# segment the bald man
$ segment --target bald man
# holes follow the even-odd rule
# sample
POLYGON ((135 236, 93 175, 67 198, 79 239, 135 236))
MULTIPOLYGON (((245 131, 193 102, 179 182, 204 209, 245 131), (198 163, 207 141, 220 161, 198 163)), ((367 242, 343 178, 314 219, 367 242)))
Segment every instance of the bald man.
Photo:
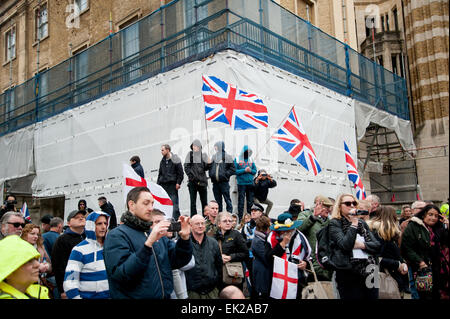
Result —
POLYGON ((191 225, 191 240, 193 248, 193 255, 195 259, 195 266, 191 269, 185 272, 189 299, 217 299, 219 292, 218 288, 222 281, 222 266, 223 264, 222 257, 218 243, 214 238, 205 235, 205 220, 202 215, 193 215, 190 221, 191 225))
POLYGON ((226 287, 220 292, 219 297, 221 299, 246 299, 245 296, 241 290, 237 287, 233 285, 230 285, 226 287))

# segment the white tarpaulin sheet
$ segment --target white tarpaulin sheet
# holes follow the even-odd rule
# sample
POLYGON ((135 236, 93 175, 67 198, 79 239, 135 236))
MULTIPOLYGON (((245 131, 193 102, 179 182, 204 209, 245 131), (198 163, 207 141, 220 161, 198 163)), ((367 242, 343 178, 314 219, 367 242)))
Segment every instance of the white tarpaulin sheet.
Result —
POLYGON ((4 136, 0 138, 0 179, 1 191, 3 191, 3 182, 7 180, 26 176, 34 173, 34 144, 33 140, 34 134, 34 124, 4 136))
POLYGON ((404 150, 410 151, 411 154, 416 154, 416 148, 413 137, 411 126, 411 122, 400 118, 387 112, 378 109, 365 103, 355 100, 355 115, 357 134, 358 141, 364 137, 367 128, 371 122, 383 127, 394 130, 404 150))
MULTIPOLYGON (((287 208, 291 199, 298 198, 311 205, 315 196, 319 194, 335 197, 341 192, 350 191, 346 170, 343 144, 345 140, 352 154, 356 154, 355 117, 354 102, 350 99, 313 83, 234 51, 224 51, 203 61, 194 62, 157 76, 51 118, 35 125, 36 176, 33 185, 33 196, 49 196, 66 195, 65 215, 77 208, 77 201, 82 198, 87 200, 89 208, 98 209, 97 198, 103 195, 114 204, 118 215, 123 213, 125 205, 122 194, 122 163, 127 161, 134 155, 140 155, 147 179, 156 181, 161 156, 160 149, 161 144, 171 144, 173 153, 180 155, 183 163, 193 139, 201 139, 205 150, 212 157, 214 142, 225 141, 225 149, 233 157, 237 156, 246 143, 252 149, 257 168, 266 168, 278 182, 278 186, 270 190, 269 197, 275 204, 270 216, 276 216, 287 208), (243 90, 256 94, 262 98, 268 109, 269 125, 268 129, 234 131, 225 124, 205 121, 205 113, 202 95, 202 74, 215 76, 243 90), (287 115, 293 105, 314 150, 322 170, 317 176, 307 171, 291 157, 270 137, 287 115)), ((186 174, 180 192, 180 209, 182 213, 189 213, 189 196, 186 174)), ((233 206, 237 206, 236 184, 234 176, 231 182, 233 206)), ((211 182, 208 187, 208 199, 213 199, 211 182)), ((199 198, 196 210, 201 211, 199 198)))

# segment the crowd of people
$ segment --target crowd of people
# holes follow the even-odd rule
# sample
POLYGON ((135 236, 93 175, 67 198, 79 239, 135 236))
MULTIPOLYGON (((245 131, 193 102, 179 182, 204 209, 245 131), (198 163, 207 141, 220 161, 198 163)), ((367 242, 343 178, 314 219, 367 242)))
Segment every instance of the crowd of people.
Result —
MULTIPOLYGON (((161 147, 162 158, 158 175, 158 183, 166 189, 174 204, 174 216, 169 220, 162 211, 154 208, 154 198, 147 187, 135 187, 127 194, 126 203, 127 209, 118 221, 113 205, 104 197, 98 198, 99 211, 88 208, 86 201, 80 199, 77 209, 68 214, 65 227, 62 218, 47 215, 41 218, 41 225, 30 223, 15 207, 16 197, 8 195, 1 213, 0 252, 0 298, 75 299, 224 299, 232 298, 270 299, 273 279, 274 256, 282 258, 296 265, 298 272, 296 299, 302 299, 305 288, 317 279, 321 282, 332 282, 335 288, 334 298, 347 299, 379 299, 379 286, 367 284, 375 267, 395 280, 400 295, 411 294, 411 299, 449 299, 449 241, 448 202, 440 208, 430 202, 416 201, 410 206, 404 205, 399 218, 394 207, 382 205, 379 198, 373 194, 361 201, 351 194, 341 194, 334 199, 318 193, 309 209, 300 199, 291 199, 286 211, 280 211, 275 219, 268 217, 274 203, 268 199, 268 190, 276 186, 276 181, 264 170, 257 170, 251 156, 251 149, 246 146, 234 161, 225 151, 223 141, 215 144, 216 154, 210 159, 204 154, 200 141, 194 141, 183 167, 178 156, 171 153, 169 144, 161 147), (189 177, 190 216, 180 214, 178 196, 184 173, 189 177), (317 235, 325 229, 329 232, 326 243, 330 248, 329 262, 320 259, 317 248, 324 243, 317 235), (229 191, 229 178, 237 174, 238 196, 237 214, 232 212, 233 207, 229 191), (207 170, 213 186, 214 199, 208 201, 206 193, 208 183, 207 170), (196 213, 196 194, 199 193, 203 211, 196 213)), ((139 157, 134 156, 130 163, 144 179, 144 173, 139 157)))

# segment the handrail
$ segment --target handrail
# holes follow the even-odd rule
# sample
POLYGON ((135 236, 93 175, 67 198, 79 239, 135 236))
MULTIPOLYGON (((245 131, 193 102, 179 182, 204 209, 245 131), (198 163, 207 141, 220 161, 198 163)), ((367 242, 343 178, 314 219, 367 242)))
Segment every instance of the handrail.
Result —
MULTIPOLYGON (((354 51, 345 44, 329 36, 317 39, 318 44, 334 45, 335 50, 323 56, 288 39, 267 27, 262 22, 258 23, 228 8, 219 7, 215 12, 181 30, 175 30, 164 38, 159 38, 128 56, 124 56, 121 39, 129 27, 108 36, 94 45, 28 80, 23 83, 0 94, 0 136, 16 130, 21 127, 41 121, 58 113, 155 75, 169 70, 188 62, 200 59, 222 50, 229 49, 239 51, 313 81, 340 93, 368 103, 405 119, 409 119, 409 114, 405 80, 390 72, 354 51), (110 62, 93 66, 89 59, 94 54, 104 53, 110 62), (83 54, 87 55, 86 73, 79 77, 76 67, 83 54), (329 60, 332 54, 345 54, 345 66, 329 60), (36 91, 36 84, 46 80, 48 85, 45 94, 36 91), (367 74, 362 74, 364 64, 367 74), (102 52, 108 45, 109 52, 102 52), (350 61, 354 56, 359 59, 350 61), (223 24, 224 17, 227 24, 223 24)), ((163 11, 176 5, 187 5, 187 0, 175 0, 136 22, 138 24, 163 25, 163 11)), ((216 6, 221 0, 205 0, 200 5, 195 1, 192 11, 211 4, 216 6)), ((293 14, 307 28, 323 32, 293 14)), ((151 38, 141 38, 149 35, 139 33, 139 43, 151 38)), ((282 14, 291 14, 283 8, 282 14)), ((332 59, 340 61, 336 55, 332 59)))

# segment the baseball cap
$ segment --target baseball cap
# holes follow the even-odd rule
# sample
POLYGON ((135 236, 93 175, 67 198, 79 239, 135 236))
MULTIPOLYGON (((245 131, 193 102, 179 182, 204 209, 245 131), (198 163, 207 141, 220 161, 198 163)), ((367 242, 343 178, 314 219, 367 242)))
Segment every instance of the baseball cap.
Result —
POLYGON ((44 215, 41 219, 40 221, 43 223, 48 224, 50 223, 50 221, 53 217, 52 215, 46 214, 48 215, 44 215))
POLYGON ((78 214, 82 214, 84 217, 87 213, 88 212, 81 210, 75 210, 71 212, 70 212, 67 218, 67 221, 71 221, 69 220, 73 218, 78 214))
POLYGON ((324 206, 332 206, 334 205, 332 201, 329 198, 322 195, 318 195, 316 198, 317 201, 317 199, 322 202, 324 206))

